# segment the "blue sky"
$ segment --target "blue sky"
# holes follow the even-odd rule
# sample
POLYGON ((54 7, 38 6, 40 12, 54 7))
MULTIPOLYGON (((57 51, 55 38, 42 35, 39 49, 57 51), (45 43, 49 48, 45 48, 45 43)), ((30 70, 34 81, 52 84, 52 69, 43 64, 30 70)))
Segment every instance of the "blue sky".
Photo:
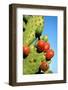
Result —
POLYGON ((44 30, 42 34, 42 35, 46 35, 47 33, 49 41, 50 45, 50 46, 54 51, 55 54, 53 58, 52 57, 52 61, 50 65, 50 69, 55 73, 57 73, 57 18, 58 20, 57 16, 45 16, 44 19, 44 30))

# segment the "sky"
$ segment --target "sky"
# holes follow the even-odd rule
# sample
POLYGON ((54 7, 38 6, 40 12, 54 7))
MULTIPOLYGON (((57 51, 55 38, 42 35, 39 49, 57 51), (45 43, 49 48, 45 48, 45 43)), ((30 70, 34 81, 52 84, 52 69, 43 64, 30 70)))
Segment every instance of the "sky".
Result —
POLYGON ((42 35, 46 35, 47 33, 48 37, 48 41, 50 44, 50 48, 54 50, 54 54, 55 54, 53 58, 51 59, 50 70, 51 68, 52 72, 57 73, 57 18, 58 20, 57 16, 45 16, 44 19, 44 29, 42 33, 42 35))

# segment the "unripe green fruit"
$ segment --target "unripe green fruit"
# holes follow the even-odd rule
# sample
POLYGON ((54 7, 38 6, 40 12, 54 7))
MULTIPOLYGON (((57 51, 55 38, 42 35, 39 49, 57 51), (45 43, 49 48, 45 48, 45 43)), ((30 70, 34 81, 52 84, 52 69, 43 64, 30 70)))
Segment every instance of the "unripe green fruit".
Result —
POLYGON ((41 28, 37 28, 35 31, 35 34, 36 38, 40 38, 41 35, 43 31, 43 27, 39 27, 41 28))
POLYGON ((45 41, 46 43, 48 40, 48 36, 46 34, 45 36, 41 36, 41 39, 45 41))
POLYGON ((37 29, 36 30, 36 34, 41 34, 43 30, 41 27, 41 29, 39 28, 37 29))

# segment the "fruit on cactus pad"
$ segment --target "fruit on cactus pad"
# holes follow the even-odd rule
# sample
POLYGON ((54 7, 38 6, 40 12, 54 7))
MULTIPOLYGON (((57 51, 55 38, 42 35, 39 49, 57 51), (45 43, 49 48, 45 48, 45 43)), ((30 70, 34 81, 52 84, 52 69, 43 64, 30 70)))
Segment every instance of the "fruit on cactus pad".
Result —
POLYGON ((25 45, 24 47, 23 45, 23 53, 25 56, 29 56, 28 55, 30 52, 30 48, 29 47, 25 45))
POLYGON ((50 44, 47 42, 45 42, 44 48, 44 52, 48 51, 50 47, 50 44))
POLYGON ((37 44, 37 48, 39 51, 43 51, 44 49, 45 42, 43 40, 39 40, 37 44))
POLYGON ((43 61, 42 63, 41 61, 40 69, 43 71, 47 71, 49 67, 48 63, 43 61))
POLYGON ((54 55, 54 51, 51 49, 50 49, 46 52, 45 56, 47 60, 50 60, 54 55))

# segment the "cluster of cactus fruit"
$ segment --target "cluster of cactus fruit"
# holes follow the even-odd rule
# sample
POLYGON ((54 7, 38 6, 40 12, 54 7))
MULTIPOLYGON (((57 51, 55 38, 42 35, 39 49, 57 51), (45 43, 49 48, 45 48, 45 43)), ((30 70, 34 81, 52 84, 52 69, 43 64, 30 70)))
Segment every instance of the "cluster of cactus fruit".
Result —
POLYGON ((50 48, 50 45, 48 41, 48 37, 47 35, 43 36, 42 34, 44 27, 44 16, 36 16, 28 15, 24 15, 23 18, 23 59, 24 57, 23 64, 23 74, 27 75, 28 74, 41 74, 48 73, 52 73, 52 72, 49 67, 50 61, 51 63, 51 59, 54 55, 54 51, 50 48))

